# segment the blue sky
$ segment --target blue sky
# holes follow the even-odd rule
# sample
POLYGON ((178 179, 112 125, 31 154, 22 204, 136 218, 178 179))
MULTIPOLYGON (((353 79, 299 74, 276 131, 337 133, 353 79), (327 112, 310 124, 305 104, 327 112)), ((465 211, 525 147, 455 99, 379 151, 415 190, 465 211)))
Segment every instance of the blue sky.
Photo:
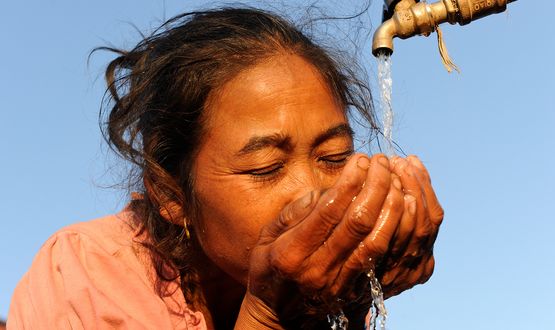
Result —
MULTIPOLYGON (((474 22, 467 26, 444 26, 443 31, 450 54, 462 70, 462 74, 448 74, 440 63, 435 36, 396 40, 393 58, 393 105, 396 113, 394 135, 407 154, 418 154, 428 167, 446 215, 436 246, 436 270, 430 281, 386 302, 390 315, 388 329, 551 329, 555 323, 553 296, 555 292, 555 218, 553 211, 555 204, 555 99, 554 28, 547 1, 520 1, 510 5, 508 12, 474 22), (545 4, 540 9, 530 4, 545 4)), ((94 1, 44 0, 4 2, 0 11, 0 151, 0 205, 2 225, 0 283, 0 317, 6 317, 13 288, 29 266, 35 253, 51 234, 65 225, 115 212, 124 205, 127 197, 123 190, 102 188, 115 181, 109 168, 117 165, 102 146, 97 117, 104 86, 102 71, 111 56, 98 52, 87 67, 87 55, 92 48, 110 43, 120 47, 131 47, 139 38, 130 23, 147 32, 163 19, 210 3, 199 1, 94 1)), ((320 1, 321 8, 341 12, 360 5, 361 1, 320 1)), ((375 27, 378 23, 381 3, 375 1, 369 9, 375 27)), ((375 86, 375 61, 366 55, 371 82, 375 86)), ((301 1, 283 1, 288 9, 303 6, 301 1)))

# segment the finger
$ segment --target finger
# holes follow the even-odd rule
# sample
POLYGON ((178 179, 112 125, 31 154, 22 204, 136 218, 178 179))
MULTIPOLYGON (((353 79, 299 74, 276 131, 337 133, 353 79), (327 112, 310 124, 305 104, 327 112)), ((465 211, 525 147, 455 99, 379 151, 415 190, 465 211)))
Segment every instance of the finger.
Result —
POLYGON ((395 259, 397 257, 405 250, 412 236, 412 234, 416 225, 416 200, 414 196, 407 194, 404 197, 404 210, 403 215, 401 219, 393 240, 393 246, 391 250, 391 257, 395 259))
POLYGON ((398 225, 402 216, 404 203, 403 194, 401 190, 401 183, 398 178, 394 178, 388 194, 385 200, 376 224, 368 236, 361 242, 344 263, 334 284, 335 290, 341 292, 346 283, 351 282, 360 272, 368 269, 370 262, 375 261, 383 256, 388 250, 393 236, 397 230, 398 225))
POLYGON ((298 244, 311 254, 320 247, 343 217, 350 204, 362 189, 370 163, 369 159, 364 155, 360 154, 352 157, 346 165, 338 181, 322 195, 310 214, 303 221, 286 233, 284 239, 295 237, 298 244))
POLYGON ((398 157, 393 160, 393 172, 399 176, 402 183, 404 192, 414 197, 416 205, 415 222, 415 226, 411 240, 407 248, 409 253, 420 252, 422 246, 426 245, 431 233, 433 232, 432 224, 430 223, 429 216, 427 209, 427 205, 421 185, 413 168, 413 165, 406 160, 398 157))
POLYGON ((427 170, 423 164, 417 156, 412 155, 407 158, 414 167, 418 169, 417 174, 418 172, 423 179, 422 182, 422 187, 428 207, 428 210, 430 215, 430 219, 435 226, 439 226, 443 220, 444 215, 444 211, 440 204, 434 191, 431 184, 431 180, 429 174, 427 170))
MULTIPOLYGON (((312 265, 306 261, 325 241, 333 229, 343 216, 350 203, 362 188, 369 164, 369 159, 364 155, 359 154, 354 156, 349 160, 336 184, 327 190, 316 202, 310 213, 301 221, 277 237, 272 244, 272 248, 269 256, 270 262, 276 270, 289 277, 294 277, 303 273, 307 273, 315 278, 314 286, 328 277, 318 279, 316 275, 321 275, 319 265, 312 265)), ((283 223, 280 228, 274 229, 277 233, 283 227, 283 223)), ((284 220, 291 223, 292 221, 284 220)))
POLYGON ((313 209, 320 195, 318 191, 311 191, 304 196, 287 205, 280 213, 277 220, 264 227, 261 233, 261 242, 263 245, 263 240, 273 240, 285 231, 295 226, 307 217, 313 209))
POLYGON ((342 221, 337 226, 324 245, 318 252, 334 256, 332 261, 342 260, 354 250, 357 246, 372 230, 379 216, 384 202, 390 189, 391 181, 391 173, 389 169, 389 162, 387 158, 381 154, 373 156, 370 160, 370 165, 364 186, 349 207, 342 221))
POLYGON ((433 273, 435 266, 435 259, 433 255, 431 255, 429 259, 427 261, 424 266, 424 271, 420 279, 420 284, 422 284, 428 281, 431 277, 433 273))
POLYGON ((391 239, 396 232, 404 211, 404 197, 402 191, 401 192, 402 186, 400 180, 394 175, 390 193, 387 198, 378 220, 369 236, 362 241, 366 248, 361 250, 368 252, 368 256, 363 254, 363 257, 381 257, 388 251, 391 243, 391 239))
POLYGON ((416 285, 421 284, 427 281, 431 275, 430 270, 430 266, 432 266, 431 270, 433 271, 433 259, 430 263, 430 256, 424 258, 420 258, 418 263, 409 267, 399 266, 389 272, 380 280, 384 293, 384 297, 390 297, 398 294, 415 286, 416 285))

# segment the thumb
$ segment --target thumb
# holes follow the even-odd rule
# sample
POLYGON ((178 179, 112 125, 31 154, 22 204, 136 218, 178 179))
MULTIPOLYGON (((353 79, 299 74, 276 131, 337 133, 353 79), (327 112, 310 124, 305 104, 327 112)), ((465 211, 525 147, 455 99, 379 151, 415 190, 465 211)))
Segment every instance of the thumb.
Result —
POLYGON ((302 197, 290 203, 283 208, 277 219, 264 228, 262 232, 262 236, 267 237, 276 238, 288 229, 292 228, 298 224, 308 216, 314 208, 319 197, 320 193, 316 191, 311 191, 302 197))

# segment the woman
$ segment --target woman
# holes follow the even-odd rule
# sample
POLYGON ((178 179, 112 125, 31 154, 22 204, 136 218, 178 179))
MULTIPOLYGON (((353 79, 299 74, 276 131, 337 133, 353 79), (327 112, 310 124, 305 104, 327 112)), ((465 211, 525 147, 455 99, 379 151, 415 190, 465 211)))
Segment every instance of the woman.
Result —
POLYGON ((119 214, 64 228, 46 242, 14 293, 8 321, 8 328, 56 328, 239 329, 326 328, 326 314, 344 311, 354 329, 361 328, 370 303, 366 271, 375 268, 387 298, 428 280, 434 268, 432 248, 443 214, 423 164, 415 157, 389 159, 380 154, 371 157, 353 153, 353 134, 348 121, 349 111, 355 109, 375 128, 366 87, 355 75, 286 21, 270 13, 252 9, 225 9, 180 15, 163 25, 164 30, 142 41, 131 51, 112 50, 120 55, 109 64, 106 73, 112 104, 105 127, 106 137, 115 151, 138 166, 141 193, 135 193, 129 206, 119 214))

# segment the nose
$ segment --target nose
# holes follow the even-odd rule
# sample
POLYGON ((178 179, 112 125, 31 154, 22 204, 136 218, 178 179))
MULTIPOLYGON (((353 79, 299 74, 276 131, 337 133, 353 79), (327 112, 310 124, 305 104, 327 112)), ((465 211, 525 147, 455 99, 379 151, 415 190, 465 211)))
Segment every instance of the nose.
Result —
POLYGON ((293 172, 291 176, 291 198, 290 202, 301 198, 311 192, 316 191, 322 194, 332 186, 337 180, 341 171, 333 173, 326 172, 311 163, 308 162, 294 167, 292 170, 293 172))

